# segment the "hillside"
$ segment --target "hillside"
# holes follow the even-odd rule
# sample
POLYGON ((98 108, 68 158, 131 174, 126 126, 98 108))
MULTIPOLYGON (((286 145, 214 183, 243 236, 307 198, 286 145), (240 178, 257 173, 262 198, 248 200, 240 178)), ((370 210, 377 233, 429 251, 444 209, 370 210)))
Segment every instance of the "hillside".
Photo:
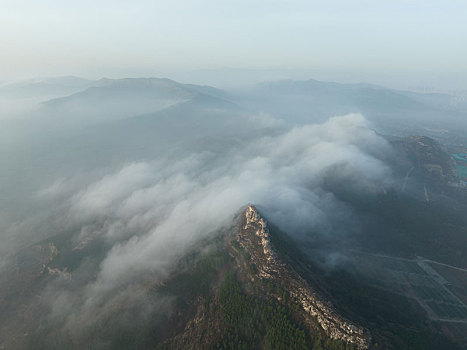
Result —
POLYGON ((275 251, 269 238, 267 225, 253 206, 241 211, 233 226, 206 247, 200 246, 196 250, 181 261, 178 269, 163 282, 155 284, 148 279, 138 287, 149 293, 150 298, 170 300, 171 312, 152 313, 143 320, 136 318, 138 305, 114 305, 114 310, 107 310, 105 318, 99 321, 103 328, 98 324, 85 328, 76 334, 57 330, 57 320, 47 318, 43 287, 54 280, 69 284, 75 283, 74 267, 90 252, 95 252, 101 242, 89 242, 73 245, 59 237, 46 243, 28 248, 14 258, 7 280, 2 280, 0 284, 0 300, 4 301, 0 320, 1 348, 9 348, 13 346, 18 349, 33 347, 48 348, 60 345, 70 349, 95 346, 100 343, 107 344, 104 348, 119 347, 145 349, 157 348, 166 349, 245 349, 254 348, 277 349, 281 348, 298 349, 316 348, 335 349, 368 349, 369 332, 346 320, 288 265, 280 260, 279 252, 275 251), (133 326, 128 328, 123 317, 133 319, 133 326), (14 309, 21 306, 25 308, 25 312, 15 313, 14 309))
MULTIPOLYGON (((85 277, 75 273, 75 268, 91 256, 98 257, 102 240, 72 242, 63 235, 24 250, 13 258, 8 274, 0 283, 1 314, 0 321, 0 348, 58 348, 77 349, 81 348, 170 349, 422 349, 439 349, 439 344, 446 344, 451 349, 458 348, 434 328, 427 331, 423 313, 402 297, 386 291, 363 284, 343 270, 325 272, 316 267, 315 263, 300 252, 287 236, 268 224, 255 207, 251 205, 240 211, 233 224, 208 242, 202 241, 178 263, 178 267, 162 281, 152 280, 150 274, 132 286, 132 298, 114 300, 111 307, 97 304, 92 311, 93 319, 82 325, 78 318, 64 326, 60 318, 52 313, 47 303, 47 285, 78 286, 85 277), (393 302, 406 306, 402 309, 392 310, 393 302)), ((70 302, 82 292, 78 289, 68 296, 70 302)))
POLYGON ((367 349, 371 338, 368 331, 343 318, 330 304, 286 263, 281 260, 281 255, 274 247, 269 236, 268 225, 254 206, 250 205, 240 213, 233 233, 228 236, 227 245, 228 259, 229 263, 220 269, 220 279, 211 290, 208 303, 199 305, 194 318, 188 322, 184 329, 172 338, 164 342, 163 348, 181 348, 248 349, 252 348, 277 349, 285 348, 294 349, 318 348, 333 349, 367 349))

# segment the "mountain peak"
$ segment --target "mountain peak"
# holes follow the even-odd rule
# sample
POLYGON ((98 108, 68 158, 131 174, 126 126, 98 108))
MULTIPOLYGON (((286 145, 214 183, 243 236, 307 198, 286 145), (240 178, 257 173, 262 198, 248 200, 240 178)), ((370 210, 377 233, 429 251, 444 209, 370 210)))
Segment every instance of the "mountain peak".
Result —
POLYGON ((368 349, 371 336, 367 330, 351 322, 338 313, 332 304, 322 296, 288 264, 284 261, 271 240, 271 231, 266 220, 260 214, 254 205, 249 204, 241 216, 240 228, 237 234, 237 240, 250 257, 249 264, 255 265, 253 271, 257 271, 256 276, 250 276, 252 280, 267 279, 287 292, 301 307, 302 315, 311 329, 316 320, 330 338, 351 343, 361 349, 368 349))
POLYGON ((243 228, 244 230, 248 230, 253 229, 255 233, 261 240, 261 245, 263 248, 263 252, 264 256, 268 262, 274 260, 275 256, 271 244, 269 234, 269 230, 267 226, 267 222, 261 216, 258 212, 255 206, 250 204, 247 208, 245 212, 245 224, 243 228))

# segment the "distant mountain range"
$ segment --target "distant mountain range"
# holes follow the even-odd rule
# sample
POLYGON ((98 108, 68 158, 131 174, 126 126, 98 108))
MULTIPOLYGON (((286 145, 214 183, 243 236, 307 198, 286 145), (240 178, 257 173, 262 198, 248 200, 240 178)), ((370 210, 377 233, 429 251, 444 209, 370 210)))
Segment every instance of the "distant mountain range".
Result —
POLYGON ((429 134, 436 137, 444 137, 438 130, 443 129, 455 130, 459 127, 465 128, 464 121, 467 115, 462 104, 456 107, 453 103, 455 96, 439 94, 422 94, 404 91, 400 91, 369 84, 344 84, 311 80, 302 81, 287 80, 260 84, 248 91, 243 91, 237 96, 241 103, 253 109, 260 109, 284 119, 299 123, 320 122, 332 116, 350 113, 362 113, 368 119, 374 123, 375 128, 382 132, 398 134, 417 133, 429 134))
POLYGON ((411 132, 416 134, 419 129, 430 136, 446 138, 444 130, 458 131, 466 117, 467 102, 458 96, 443 94, 427 94, 389 89, 376 85, 363 83, 355 84, 345 84, 319 81, 311 79, 302 81, 286 80, 259 84, 252 88, 239 91, 224 91, 213 87, 179 83, 169 79, 151 78, 102 79, 94 81, 75 77, 60 77, 58 78, 39 79, 0 85, 0 98, 17 97, 42 99, 41 113, 47 115, 61 115, 61 119, 80 125, 103 122, 157 112, 187 101, 208 97, 230 103, 252 113, 265 112, 277 118, 296 123, 320 122, 332 116, 350 113, 362 113, 373 122, 379 131, 389 133, 411 132))

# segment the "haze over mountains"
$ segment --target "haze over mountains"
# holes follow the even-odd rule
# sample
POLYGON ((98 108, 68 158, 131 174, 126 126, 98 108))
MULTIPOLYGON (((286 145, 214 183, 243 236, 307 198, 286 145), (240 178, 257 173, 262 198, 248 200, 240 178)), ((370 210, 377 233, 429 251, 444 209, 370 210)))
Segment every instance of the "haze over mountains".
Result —
MULTIPOLYGON (((467 115, 463 103, 453 104, 453 96, 420 94, 365 84, 342 84, 315 81, 279 81, 231 91, 155 78, 101 79, 96 81, 67 77, 0 86, 0 96, 6 101, 34 103, 27 112, 2 113, 0 136, 0 193, 2 212, 0 217, 1 259, 0 299, 4 317, 0 316, 0 345, 31 348, 35 341, 54 346, 114 348, 118 342, 114 330, 129 331, 126 341, 137 349, 139 333, 130 323, 174 325, 146 339, 143 348, 153 348, 162 341, 176 349, 182 339, 199 339, 190 317, 199 313, 222 330, 218 307, 222 309, 223 271, 238 272, 240 289, 265 301, 283 295, 256 283, 266 277, 258 273, 258 260, 248 260, 256 248, 250 245, 244 253, 227 238, 243 232, 233 228, 245 207, 252 202, 269 223, 277 253, 298 275, 328 299, 340 316, 331 319, 355 319, 374 336, 368 346, 380 341, 389 348, 411 348, 424 337, 434 344, 465 344, 462 336, 438 326, 443 308, 454 308, 448 322, 463 324, 465 307, 463 289, 447 292, 424 270, 402 282, 386 269, 395 261, 375 263, 376 259, 403 259, 407 265, 417 264, 420 256, 452 268, 466 269, 466 193, 449 149, 463 155, 467 115), (196 285, 198 263, 212 249, 228 259, 214 258, 216 268, 204 276, 207 289, 186 296, 183 288, 178 288, 178 276, 187 273, 196 285), (447 300, 424 298, 417 287, 444 291, 447 300), (391 310, 391 298, 399 300, 403 309, 391 310), (381 267, 377 272, 363 269, 366 263, 381 267), (123 308, 125 316, 116 322, 113 317, 123 308), (368 310, 378 305, 380 315, 372 315, 368 310), (192 311, 178 320, 184 306, 192 311), (16 312, 20 305, 26 305, 24 314, 16 312), (334 273, 341 277, 326 279, 334 273), (413 134, 425 137, 406 138, 413 134)), ((281 304, 297 331, 307 329, 292 304, 281 304)), ((319 336, 303 340, 308 343, 334 340, 327 329, 316 325, 319 336)), ((221 337, 220 333, 207 337, 213 347, 221 337)))
MULTIPOLYGON (((255 129, 266 129, 274 125, 300 125, 317 122, 323 122, 330 117, 352 113, 362 113, 378 132, 403 135, 422 134, 437 137, 445 141, 457 141, 464 133, 463 121, 465 117, 462 105, 457 106, 441 104, 437 94, 435 106, 426 102, 432 96, 391 90, 365 84, 339 84, 314 81, 284 81, 262 84, 244 91, 223 91, 211 87, 182 84, 167 79, 143 78, 91 81, 69 77, 63 77, 3 86, 0 90, 0 94, 6 101, 10 90, 15 90, 17 95, 38 98, 54 91, 58 97, 29 104, 28 113, 8 113, 8 109, 2 109, 2 122, 5 127, 0 130, 5 159, 9 159, 11 148, 24 156, 15 155, 13 161, 19 163, 46 155, 45 161, 51 157, 51 162, 61 163, 52 159, 62 153, 60 157, 93 163, 95 158, 101 166, 117 159, 145 158, 148 152, 153 153, 153 147, 171 148, 182 141, 196 145, 203 144, 203 138, 219 139, 223 142, 234 142, 235 137, 227 141, 222 133, 244 135, 255 129), (92 153, 96 157, 78 157, 80 152, 92 153), (57 147, 67 137, 75 141, 57 147), (63 146, 70 148, 60 152, 63 146), (55 148, 53 152, 47 151, 51 147, 55 148), (42 155, 33 155, 36 150, 42 155)), ((15 106, 22 105, 23 101, 16 101, 15 106)), ((443 96, 445 102, 451 97, 443 96)))
MULTIPOLYGON (((157 111, 178 103, 203 95, 224 99, 255 111, 264 111, 272 114, 276 117, 302 123, 325 118, 331 115, 358 112, 366 113, 370 119, 374 119, 381 123, 389 123, 386 117, 390 115, 394 124, 401 121, 404 115, 410 114, 413 124, 418 123, 430 125, 439 125, 440 114, 444 116, 443 120, 451 124, 463 117, 461 113, 465 111, 465 101, 455 95, 439 94, 425 94, 395 90, 369 84, 345 84, 321 82, 314 80, 300 81, 286 80, 260 84, 241 91, 224 91, 210 87, 178 83, 168 79, 146 78, 116 79, 102 79, 95 81, 72 77, 63 77, 0 85, 0 97, 4 100, 11 97, 42 99, 43 105, 46 109, 45 113, 60 112, 61 107, 65 113, 81 113, 81 120, 88 114, 98 121, 104 118, 123 118, 157 111), (82 111, 76 108, 88 108, 82 111)), ((4 113, 3 118, 8 116, 4 113)))

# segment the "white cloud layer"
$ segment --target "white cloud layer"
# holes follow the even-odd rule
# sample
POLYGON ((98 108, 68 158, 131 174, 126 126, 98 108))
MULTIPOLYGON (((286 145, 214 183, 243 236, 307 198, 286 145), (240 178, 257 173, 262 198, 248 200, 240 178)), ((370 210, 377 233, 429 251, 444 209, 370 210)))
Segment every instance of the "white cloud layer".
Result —
POLYGON ((335 231, 334 222, 349 214, 349 210, 322 186, 326 177, 335 176, 360 190, 380 191, 389 184, 390 170, 380 158, 390 150, 387 142, 368 127, 366 120, 359 114, 332 118, 323 124, 298 127, 276 136, 259 137, 249 144, 216 156, 209 153, 194 154, 186 159, 170 163, 160 162, 151 163, 143 162, 128 164, 119 171, 105 176, 73 195, 69 201, 69 214, 79 222, 105 222, 99 230, 82 230, 81 241, 93 234, 103 235, 111 244, 111 248, 102 262, 96 279, 86 286, 86 308, 101 302, 103 297, 146 273, 162 278, 167 275, 178 260, 201 239, 207 238, 229 225, 239 209, 249 203, 257 205, 279 227, 289 233, 304 238, 310 231, 331 234, 335 231))

